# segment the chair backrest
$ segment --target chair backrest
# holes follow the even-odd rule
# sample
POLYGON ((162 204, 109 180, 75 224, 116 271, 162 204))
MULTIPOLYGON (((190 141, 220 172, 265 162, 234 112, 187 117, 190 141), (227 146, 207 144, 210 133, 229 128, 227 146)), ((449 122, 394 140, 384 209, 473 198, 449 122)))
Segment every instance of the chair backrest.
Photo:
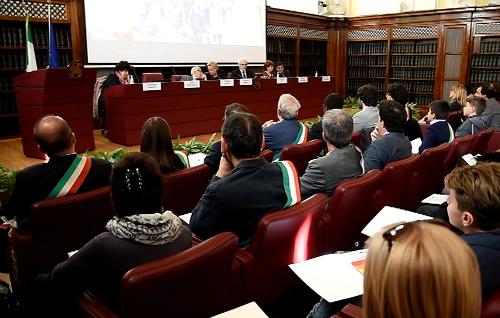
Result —
POLYGON ((357 132, 353 132, 351 139, 351 141, 355 146, 360 147, 361 135, 362 135, 360 131, 355 131, 357 132))
POLYGON ((292 162, 295 166, 299 175, 302 175, 305 171, 307 167, 309 161, 319 156, 322 149, 322 142, 319 140, 313 140, 306 143, 298 144, 294 144, 286 146, 282 151, 280 155, 280 160, 288 160, 292 162))
POLYGON ((447 118, 448 123, 449 123, 455 132, 458 127, 459 127, 461 123, 461 119, 462 111, 457 111, 453 112, 450 112, 447 118))
POLYGON ((488 144, 491 137, 494 132, 494 128, 488 128, 488 129, 481 131, 474 135, 474 139, 471 146, 471 150, 470 152, 474 155, 479 153, 483 153, 487 152, 488 148, 488 144))
POLYGON ((241 269, 235 255, 238 249, 238 238, 232 233, 225 232, 217 235, 194 246, 189 249, 169 257, 138 266, 127 272, 122 278, 117 309, 118 316, 126 318, 149 317, 208 317, 238 306, 242 304, 242 292, 241 269))
POLYGON ((163 74, 160 72, 156 72, 152 73, 143 73, 142 76, 142 83, 150 82, 154 82, 163 81, 164 79, 163 74))
POLYGON ((350 250, 359 239, 361 231, 378 212, 371 206, 371 197, 381 185, 379 182, 382 171, 374 169, 362 176, 342 182, 337 186, 333 195, 330 200, 326 209, 321 218, 318 235, 320 244, 318 254, 329 253, 342 250, 350 250))
POLYGON ((316 227, 329 199, 323 194, 317 194, 291 207, 265 215, 258 223, 255 234, 250 245, 246 248, 239 251, 237 256, 243 264, 244 282, 247 301, 256 301, 260 304, 267 304, 281 296, 291 287, 300 282, 288 267, 289 264, 305 260, 317 255, 317 244, 316 227))
POLYGON ((422 136, 424 137, 430 125, 425 123, 419 123, 422 136))
POLYGON ((481 318, 496 318, 500 317, 500 287, 496 289, 496 291, 492 293, 486 301, 483 301, 482 311, 481 314, 481 318))
POLYGON ((338 315, 342 318, 363 318, 363 310, 362 308, 352 304, 347 304, 339 313, 338 315))
POLYGON ((443 169, 446 175, 454 168, 456 164, 458 159, 462 156, 471 152, 471 147, 474 139, 474 135, 468 135, 455 139, 451 144, 448 153, 444 160, 443 165, 443 169))
POLYGON ((265 159, 270 163, 272 162, 274 154, 273 153, 270 149, 266 149, 262 151, 261 152, 259 156, 260 157, 265 159))
POLYGON ((79 194, 40 201, 31 206, 31 234, 14 231, 9 234, 11 253, 16 265, 12 268, 14 279, 19 286, 28 284, 38 273, 49 272, 56 265, 67 258, 67 253, 79 249, 94 237, 104 231, 107 221, 113 217, 115 213, 112 205, 109 186, 79 194))
POLYGON ((176 75, 171 75, 171 82, 177 82, 181 81, 181 80, 184 75, 174 74, 176 75))
POLYGON ((166 174, 162 177, 163 185, 163 195, 162 199, 163 207, 177 215, 181 215, 192 211, 198 202, 208 185, 211 172, 210 166, 203 164, 198 166, 186 168, 172 173, 166 174))
POLYGON ((443 165, 444 160, 448 153, 451 145, 447 142, 436 147, 426 149, 419 157, 417 166, 418 180, 418 196, 422 199, 434 193, 441 193, 444 186, 444 178, 446 175, 443 165))

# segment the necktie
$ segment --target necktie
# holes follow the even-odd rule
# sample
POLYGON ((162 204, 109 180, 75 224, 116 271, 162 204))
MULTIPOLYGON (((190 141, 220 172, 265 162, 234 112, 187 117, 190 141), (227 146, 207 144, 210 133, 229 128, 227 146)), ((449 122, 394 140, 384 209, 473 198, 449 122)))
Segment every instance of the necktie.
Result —
POLYGON ((240 71, 242 72, 242 78, 247 78, 245 70, 240 71))

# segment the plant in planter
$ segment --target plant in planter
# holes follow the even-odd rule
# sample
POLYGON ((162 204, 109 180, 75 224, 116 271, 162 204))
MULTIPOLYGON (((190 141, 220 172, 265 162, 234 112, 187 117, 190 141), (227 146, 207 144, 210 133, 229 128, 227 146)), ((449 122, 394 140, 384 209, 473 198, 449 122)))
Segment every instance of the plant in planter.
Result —
POLYGON ((312 126, 317 123, 322 121, 322 116, 319 116, 319 114, 315 120, 305 121, 304 123, 310 130, 312 126))
POLYGON ((188 154, 205 153, 209 153, 212 146, 215 141, 214 138, 215 140, 216 133, 215 133, 210 136, 210 137, 207 143, 196 141, 196 137, 194 137, 188 141, 187 141, 183 144, 180 143, 180 137, 179 135, 177 139, 174 143, 174 150, 182 151, 186 151, 188 154))
POLYGON ((11 192, 15 184, 16 178, 16 171, 9 169, 5 167, 0 164, 0 208, 9 200, 11 192))
POLYGON ((97 158, 105 160, 113 164, 120 160, 126 153, 126 151, 122 148, 118 148, 111 152, 103 151, 88 151, 84 153, 85 156, 97 158))

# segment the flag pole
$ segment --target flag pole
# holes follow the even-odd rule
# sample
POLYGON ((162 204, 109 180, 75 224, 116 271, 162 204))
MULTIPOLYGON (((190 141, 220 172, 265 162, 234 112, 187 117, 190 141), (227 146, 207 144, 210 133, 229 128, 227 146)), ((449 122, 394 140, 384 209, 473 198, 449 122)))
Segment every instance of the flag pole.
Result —
POLYGON ((49 0, 47 1, 48 5, 48 40, 48 48, 49 52, 48 57, 49 60, 47 64, 47 68, 50 68, 50 62, 52 58, 53 57, 51 57, 53 53, 51 47, 52 49, 51 42, 52 40, 51 35, 51 1, 49 0))

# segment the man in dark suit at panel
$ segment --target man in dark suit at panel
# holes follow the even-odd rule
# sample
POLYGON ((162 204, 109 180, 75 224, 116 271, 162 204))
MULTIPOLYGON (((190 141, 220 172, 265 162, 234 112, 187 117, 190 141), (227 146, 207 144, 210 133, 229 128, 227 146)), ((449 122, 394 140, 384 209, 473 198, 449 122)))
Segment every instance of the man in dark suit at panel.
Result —
POLYGON ((283 62, 277 62, 276 65, 276 77, 290 77, 291 75, 289 71, 285 69, 285 66, 283 62))
POLYGON ((379 105, 379 113, 380 119, 378 124, 371 134, 372 142, 364 154, 365 171, 376 169, 383 169, 387 163, 406 158, 411 156, 411 145, 409 139, 405 136, 403 132, 406 119, 406 114, 404 106, 394 101, 384 100, 379 105))
POLYGON ((237 68, 232 71, 232 78, 238 79, 245 78, 253 78, 254 76, 254 72, 248 69, 247 68, 248 63, 246 59, 244 58, 240 58, 238 62, 238 68, 237 68))
MULTIPOLYGON (((30 231, 30 206, 38 201, 84 192, 108 185, 111 171, 111 165, 103 160, 81 156, 75 153, 76 138, 65 120, 59 116, 49 115, 43 117, 35 124, 34 135, 41 151, 45 153, 50 158, 48 162, 34 165, 19 171, 16 176, 16 183, 6 210, 7 219, 15 218, 20 229, 30 231)), ((68 211, 69 218, 72 211, 68 211)))

